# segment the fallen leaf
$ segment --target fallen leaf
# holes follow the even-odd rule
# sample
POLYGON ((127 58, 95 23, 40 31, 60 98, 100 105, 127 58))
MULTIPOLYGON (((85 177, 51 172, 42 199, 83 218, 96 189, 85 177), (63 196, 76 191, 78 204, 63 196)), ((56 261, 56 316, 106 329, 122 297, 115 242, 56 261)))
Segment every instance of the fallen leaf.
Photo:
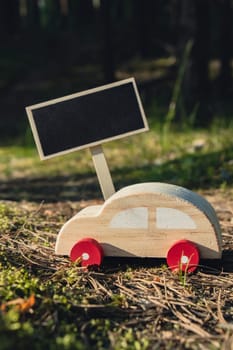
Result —
POLYGON ((0 307, 0 310, 4 312, 4 310, 5 312, 7 307, 12 306, 17 310, 21 312, 22 313, 26 312, 31 309, 31 308, 35 303, 35 296, 33 293, 29 298, 25 299, 21 298, 17 298, 15 299, 2 304, 0 307))

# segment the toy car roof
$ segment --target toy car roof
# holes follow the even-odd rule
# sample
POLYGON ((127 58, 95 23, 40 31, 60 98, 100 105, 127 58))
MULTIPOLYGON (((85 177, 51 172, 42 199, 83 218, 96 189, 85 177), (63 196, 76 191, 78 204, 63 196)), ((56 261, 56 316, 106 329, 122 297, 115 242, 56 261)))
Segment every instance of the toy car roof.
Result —
POLYGON ((217 217, 215 211, 209 202, 204 198, 200 195, 192 191, 182 187, 175 185, 166 183, 154 182, 150 182, 146 183, 141 183, 128 186, 121 189, 115 193, 104 203, 103 208, 108 205, 112 202, 116 200, 121 200, 125 197, 132 196, 137 196, 141 194, 161 194, 164 196, 171 196, 177 198, 194 206, 200 210, 209 220, 212 224, 215 232, 216 232, 219 243, 221 243, 221 231, 217 217))

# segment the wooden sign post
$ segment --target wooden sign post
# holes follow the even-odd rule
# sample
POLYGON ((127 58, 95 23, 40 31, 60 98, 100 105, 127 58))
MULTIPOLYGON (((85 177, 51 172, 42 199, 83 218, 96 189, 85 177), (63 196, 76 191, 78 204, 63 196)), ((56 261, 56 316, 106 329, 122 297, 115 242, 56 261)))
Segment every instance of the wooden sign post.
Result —
POLYGON ((63 154, 86 148, 90 148, 97 175, 104 198, 105 199, 109 198, 115 191, 110 172, 101 145, 105 142, 136 134, 148 130, 148 125, 134 78, 128 79, 70 95, 34 105, 26 108, 27 113, 39 154, 41 159, 46 159, 63 154))
POLYGON ((90 148, 92 155, 92 157, 95 168, 99 182, 102 192, 103 196, 105 200, 115 193, 115 189, 114 186, 107 162, 101 145, 97 145, 99 146, 92 147, 90 148))

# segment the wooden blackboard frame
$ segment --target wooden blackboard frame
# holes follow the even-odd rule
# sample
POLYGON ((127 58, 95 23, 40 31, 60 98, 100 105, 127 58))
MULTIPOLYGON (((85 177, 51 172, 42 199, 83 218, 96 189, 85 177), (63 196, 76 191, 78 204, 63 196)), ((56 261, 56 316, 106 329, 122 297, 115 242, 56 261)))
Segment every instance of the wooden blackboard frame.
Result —
POLYGON ((135 79, 133 78, 129 78, 109 84, 108 84, 95 88, 76 93, 59 98, 54 99, 26 107, 26 110, 29 120, 34 138, 38 151, 41 160, 48 159, 53 157, 65 154, 78 150, 95 147, 107 142, 119 139, 125 137, 140 133, 149 130, 147 121, 140 98, 136 84, 135 79), (40 140, 40 136, 35 122, 33 112, 38 109, 70 100, 83 96, 91 94, 108 89, 120 86, 124 84, 128 84, 132 83, 136 99, 141 116, 142 120, 143 128, 137 129, 124 133, 111 137, 107 137, 103 139, 99 140, 95 142, 91 142, 77 147, 74 147, 47 155, 44 154, 43 148, 40 140))

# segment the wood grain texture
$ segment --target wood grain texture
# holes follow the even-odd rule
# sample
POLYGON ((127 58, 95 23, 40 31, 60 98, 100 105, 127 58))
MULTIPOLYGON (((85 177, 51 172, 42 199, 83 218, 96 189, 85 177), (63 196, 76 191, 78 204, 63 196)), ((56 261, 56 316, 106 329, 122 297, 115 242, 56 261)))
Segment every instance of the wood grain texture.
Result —
POLYGON ((91 152, 93 161, 97 175, 98 179, 104 199, 106 200, 110 197, 115 193, 115 190, 114 185, 112 179, 105 156, 101 145, 98 146, 90 148, 91 152))
POLYGON ((69 255, 71 249, 76 242, 85 237, 91 237, 98 241, 102 246, 106 256, 145 257, 166 257, 168 251, 171 246, 178 241, 183 239, 188 240, 196 244, 200 251, 201 258, 216 259, 221 257, 222 246, 221 231, 215 211, 212 207, 204 198, 193 192, 181 187, 169 184, 157 183, 144 183, 126 187, 112 195, 103 205, 87 208, 82 210, 67 222, 64 225, 58 235, 55 250, 56 254, 69 255), (164 220, 162 228, 158 228, 156 221, 159 212, 158 208, 163 208, 164 212, 159 221, 164 220), (175 209, 179 215, 175 218, 175 211, 170 218, 171 209, 175 209), (187 223, 187 217, 194 225, 190 228, 187 223), (186 217, 186 222, 182 222, 182 217, 186 217), (134 220, 135 214, 140 216, 134 220), (144 221, 143 225, 140 224, 143 219, 144 221))

